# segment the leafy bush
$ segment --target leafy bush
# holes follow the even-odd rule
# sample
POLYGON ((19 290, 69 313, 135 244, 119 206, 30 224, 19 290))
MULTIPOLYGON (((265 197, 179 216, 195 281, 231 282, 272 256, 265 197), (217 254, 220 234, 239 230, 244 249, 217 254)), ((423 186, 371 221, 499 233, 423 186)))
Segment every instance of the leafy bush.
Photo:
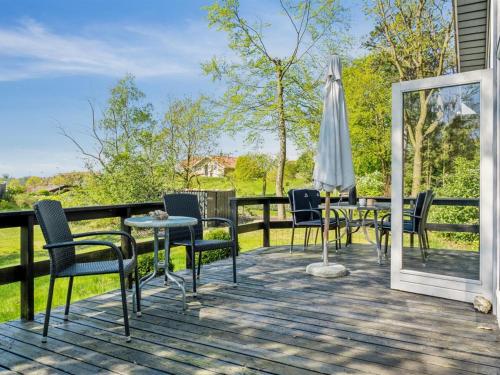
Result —
MULTIPOLYGON (((231 248, 225 248, 227 249, 214 250, 206 252, 203 252, 202 257, 202 264, 206 264, 230 257, 231 255, 231 248)), ((208 232, 204 234, 204 239, 223 240, 230 240, 231 238, 230 234, 227 229, 224 229, 215 229, 208 232)))
POLYGON ((35 202, 39 200, 37 197, 28 193, 22 193, 14 196, 13 198, 16 205, 22 208, 31 208, 35 202))
POLYGON ((383 176, 381 172, 377 171, 361 176, 357 177, 356 182, 356 187, 358 196, 384 196, 384 185, 383 176))
POLYGON ((6 211, 17 210, 20 208, 13 202, 12 202, 5 200, 0 200, 0 211, 6 211))
MULTIPOLYGON (((153 263, 154 257, 152 253, 144 254, 138 257, 138 265, 139 277, 143 277, 152 272, 153 272, 153 263)), ((164 252, 160 252, 159 257, 162 262, 165 259, 164 252)), ((172 271, 174 270, 174 266, 170 259, 169 264, 169 270, 172 271)), ((164 270, 159 270, 157 275, 164 275, 164 270)))

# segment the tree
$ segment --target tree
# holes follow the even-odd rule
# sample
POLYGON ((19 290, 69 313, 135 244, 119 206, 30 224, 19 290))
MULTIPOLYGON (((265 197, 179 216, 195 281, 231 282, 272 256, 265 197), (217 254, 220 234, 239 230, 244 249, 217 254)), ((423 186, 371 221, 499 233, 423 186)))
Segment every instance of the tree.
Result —
POLYGON ((36 176, 31 176, 26 180, 25 185, 28 188, 34 188, 40 186, 44 184, 44 180, 40 177, 36 176))
POLYGON ((267 181, 268 173, 271 168, 273 162, 271 157, 265 154, 260 154, 257 153, 253 154, 249 154, 238 157, 236 164, 235 172, 236 178, 239 181, 254 179, 260 179, 262 182, 262 195, 266 195, 267 185, 267 181))
MULTIPOLYGON (((396 70, 400 81, 404 81, 442 75, 446 72, 452 70, 455 62, 453 55, 452 41, 453 21, 448 0, 370 0, 367 12, 375 17, 375 27, 367 44, 371 48, 376 51, 382 60, 390 61, 396 70)), ((425 141, 436 129, 440 121, 440 116, 429 119, 429 104, 434 90, 423 90, 416 93, 414 100, 419 109, 416 116, 411 115, 405 105, 404 118, 404 124, 407 137, 413 150, 412 183, 411 193, 414 197, 420 190, 422 179, 422 152, 425 141)))
POLYGON ((175 158, 174 165, 178 166, 175 174, 181 177, 183 188, 190 188, 192 180, 196 175, 196 164, 213 152, 217 146, 217 142, 219 134, 218 129, 214 123, 213 114, 208 107, 206 98, 200 96, 195 100, 188 98, 174 100, 169 105, 164 117, 162 132, 166 143, 166 148, 171 150, 172 154, 175 158))
MULTIPOLYGON (((292 29, 295 41, 286 57, 272 52, 264 36, 264 29, 271 25, 261 22, 251 22, 243 17, 238 0, 220 0, 207 8, 209 25, 228 34, 229 46, 240 60, 228 62, 214 57, 210 62, 203 65, 204 71, 217 80, 224 80, 228 88, 220 102, 224 124, 234 131, 246 131, 250 140, 255 141, 261 139, 263 132, 270 132, 276 135, 279 145, 276 170, 276 196, 283 196, 284 180, 284 172, 287 155, 287 142, 288 132, 293 131, 290 115, 304 112, 300 110, 290 110, 291 106, 301 104, 288 101, 289 97, 302 91, 302 81, 308 76, 303 74, 307 66, 302 64, 304 56, 309 56, 322 39, 336 37, 335 29, 341 10, 336 0, 280 1, 281 11, 292 29)), ((278 205, 279 216, 284 217, 284 205, 278 205)))
POLYGON ((344 68, 343 78, 346 100, 353 155, 353 159, 356 175, 361 176, 369 175, 380 171, 383 182, 383 189, 376 194, 390 195, 391 173, 391 83, 395 78, 389 69, 381 69, 379 63, 380 59, 372 54, 355 60, 344 68))
POLYGON ((90 136, 93 141, 91 147, 84 147, 83 142, 70 135, 61 127, 62 134, 72 141, 84 157, 87 167, 91 173, 91 178, 87 179, 85 192, 86 200, 91 199, 99 203, 110 203, 144 201, 158 199, 168 186, 167 177, 174 165, 169 163, 171 154, 164 146, 163 134, 158 130, 157 123, 153 117, 153 106, 145 101, 145 95, 138 89, 132 76, 128 75, 117 83, 111 90, 107 105, 100 120, 96 119, 94 107, 90 102, 91 116, 90 136))
POLYGON ((297 171, 302 177, 306 179, 306 181, 312 181, 312 178, 314 166, 314 155, 312 151, 305 151, 298 157, 297 162, 297 171))

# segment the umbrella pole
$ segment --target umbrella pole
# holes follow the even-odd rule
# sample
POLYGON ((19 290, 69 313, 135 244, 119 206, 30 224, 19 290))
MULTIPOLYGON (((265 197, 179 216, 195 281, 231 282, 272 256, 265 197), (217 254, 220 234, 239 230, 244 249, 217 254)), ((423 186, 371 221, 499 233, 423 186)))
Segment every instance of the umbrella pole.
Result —
POLYGON ((329 263, 328 260, 328 246, 329 236, 330 214, 330 205, 331 207, 330 198, 330 192, 326 192, 325 205, 324 233, 323 234, 324 239, 323 244, 323 262, 326 267, 329 263))

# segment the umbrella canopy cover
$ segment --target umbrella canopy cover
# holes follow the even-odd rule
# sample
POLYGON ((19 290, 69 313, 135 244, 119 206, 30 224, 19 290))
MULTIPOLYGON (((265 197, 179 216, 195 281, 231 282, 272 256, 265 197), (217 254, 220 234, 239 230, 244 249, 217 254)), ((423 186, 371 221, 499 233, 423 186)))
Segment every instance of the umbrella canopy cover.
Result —
POLYGON ((315 186, 318 190, 323 190, 327 192, 331 192, 335 190, 342 191, 346 190, 354 186, 355 181, 350 140, 344 94, 341 78, 342 71, 340 58, 337 56, 332 56, 327 67, 325 79, 325 91, 323 111, 323 115, 320 130, 319 140, 317 148, 313 178, 315 186))

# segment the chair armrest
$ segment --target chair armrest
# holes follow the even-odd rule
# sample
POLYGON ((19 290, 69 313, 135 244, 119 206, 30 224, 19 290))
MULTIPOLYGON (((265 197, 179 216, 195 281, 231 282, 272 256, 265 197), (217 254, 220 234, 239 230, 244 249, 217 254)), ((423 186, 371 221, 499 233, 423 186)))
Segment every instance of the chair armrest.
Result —
POLYGON ((105 235, 117 235, 125 237, 128 239, 131 246, 132 252, 132 258, 135 259, 137 255, 136 252, 137 245, 135 240, 133 236, 126 232, 122 231, 95 231, 91 232, 87 232, 75 234, 74 233, 73 238, 79 238, 92 236, 105 235))
POLYGON ((119 269, 123 272, 123 255, 120 249, 116 245, 111 242, 107 241, 89 240, 84 240, 80 241, 70 241, 57 243, 47 244, 42 248, 49 250, 66 247, 73 246, 79 246, 90 245, 94 246, 96 245, 109 247, 114 250, 117 256, 119 264, 119 269))
POLYGON ((231 236, 233 241, 236 237, 236 229, 233 221, 229 219, 218 217, 210 217, 208 218, 202 218, 201 221, 204 222, 208 222, 213 221, 225 223, 229 227, 231 231, 231 236))
POLYGON ((417 218, 421 219, 422 217, 423 216, 417 215, 412 214, 414 213, 407 213, 403 212, 403 216, 409 216, 407 217, 417 218))
POLYGON ((392 222, 391 221, 391 218, 392 214, 390 213, 388 213, 383 216, 382 215, 381 222, 381 226, 383 226, 385 221, 386 221, 386 218, 388 223, 392 222))

